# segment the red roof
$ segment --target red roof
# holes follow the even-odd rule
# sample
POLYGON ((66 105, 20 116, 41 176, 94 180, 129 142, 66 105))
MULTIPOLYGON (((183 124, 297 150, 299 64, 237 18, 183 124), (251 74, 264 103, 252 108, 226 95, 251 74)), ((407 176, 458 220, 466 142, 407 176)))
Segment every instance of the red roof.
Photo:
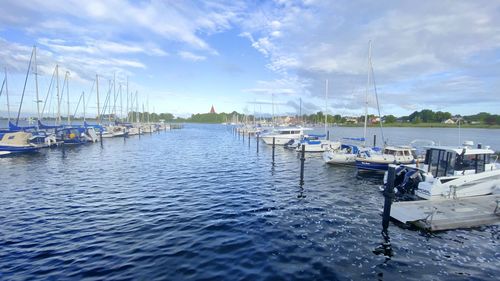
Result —
POLYGON ((213 105, 212 106, 210 110, 210 113, 216 113, 213 105))

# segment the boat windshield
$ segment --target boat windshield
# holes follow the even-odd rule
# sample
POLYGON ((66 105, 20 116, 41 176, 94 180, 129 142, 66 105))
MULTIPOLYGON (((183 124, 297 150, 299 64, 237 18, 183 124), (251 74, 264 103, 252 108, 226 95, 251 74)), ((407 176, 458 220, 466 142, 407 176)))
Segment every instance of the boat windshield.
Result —
POLYGON ((455 152, 438 149, 429 149, 426 154, 425 162, 428 166, 428 170, 434 177, 449 176, 454 175, 455 171, 460 172, 468 171, 472 170, 476 173, 483 172, 485 171, 485 165, 490 162, 490 154, 473 154, 469 155, 459 154, 455 152))

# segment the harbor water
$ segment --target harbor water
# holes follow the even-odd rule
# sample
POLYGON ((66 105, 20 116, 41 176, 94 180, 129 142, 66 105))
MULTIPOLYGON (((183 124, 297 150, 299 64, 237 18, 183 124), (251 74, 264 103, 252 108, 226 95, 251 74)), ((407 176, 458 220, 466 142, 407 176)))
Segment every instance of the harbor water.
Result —
MULTIPOLYGON (((354 168, 326 166, 319 154, 306 156, 304 186, 299 185, 300 160, 297 153, 277 147, 273 166, 270 146, 261 143, 257 153, 256 139, 235 135, 230 126, 188 124, 183 129, 126 138, 105 139, 103 145, 91 144, 63 149, 47 149, 33 155, 0 158, 0 177, 2 181, 0 196, 0 280, 325 280, 494 280, 500 276, 500 227, 496 226, 440 232, 432 234, 390 225, 389 231, 394 255, 390 258, 372 253, 382 242, 381 211, 384 199, 379 190, 381 177, 357 176, 354 168)), ((472 140, 500 151, 500 130, 474 129, 450 129, 388 128, 383 131, 390 144, 403 144, 415 139, 431 139, 441 144, 458 145, 459 140, 472 140)), ((361 128, 331 128, 331 137, 359 137, 361 128)))

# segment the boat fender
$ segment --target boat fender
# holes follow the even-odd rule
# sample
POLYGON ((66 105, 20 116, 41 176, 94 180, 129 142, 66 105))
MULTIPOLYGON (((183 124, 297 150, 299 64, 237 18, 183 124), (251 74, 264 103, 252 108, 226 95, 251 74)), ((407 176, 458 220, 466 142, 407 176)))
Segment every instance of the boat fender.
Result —
POLYGON ((73 139, 77 136, 73 133, 71 133, 69 136, 70 139, 73 139))

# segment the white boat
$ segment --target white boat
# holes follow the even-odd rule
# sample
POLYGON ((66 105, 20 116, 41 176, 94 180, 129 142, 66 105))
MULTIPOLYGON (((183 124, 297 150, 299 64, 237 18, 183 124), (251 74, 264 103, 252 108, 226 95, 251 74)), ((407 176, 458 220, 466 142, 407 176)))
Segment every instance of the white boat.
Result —
POLYGON ((458 198, 485 195, 493 193, 495 189, 500 189, 500 166, 497 162, 498 156, 494 155, 494 151, 487 147, 483 148, 479 145, 476 149, 471 146, 472 142, 468 142, 467 145, 460 147, 454 147, 432 146, 427 148, 424 163, 413 166, 407 166, 399 167, 395 182, 395 186, 400 194, 413 193, 419 198, 428 200, 442 198, 458 198))
POLYGON ((361 151, 356 158, 356 168, 360 171, 367 171, 382 172, 387 171, 389 164, 408 164, 415 163, 417 159, 415 152, 415 149, 409 146, 386 146, 381 153, 373 153, 373 150, 369 150, 361 151))
POLYGON ((293 139, 301 139, 304 135, 304 130, 311 130, 309 129, 298 127, 294 127, 296 128, 280 128, 268 133, 266 133, 260 136, 260 137, 266 144, 271 145, 273 144, 273 137, 275 140, 275 145, 284 145, 293 139))
POLYGON ((140 133, 140 128, 136 127, 129 127, 128 130, 128 134, 131 136, 135 135, 139 135, 140 133))
POLYGON ((302 152, 303 147, 305 152, 324 152, 328 150, 332 150, 340 148, 341 142, 332 141, 325 139, 321 139, 326 137, 326 135, 322 135, 308 134, 301 139, 298 143, 297 147, 294 149, 298 152, 302 152))
POLYGON ((340 144, 337 148, 333 148, 328 150, 323 153, 323 159, 327 164, 338 165, 355 166, 356 160, 358 153, 364 150, 371 151, 368 153, 376 153, 373 149, 360 147, 356 145, 350 144, 340 144))

